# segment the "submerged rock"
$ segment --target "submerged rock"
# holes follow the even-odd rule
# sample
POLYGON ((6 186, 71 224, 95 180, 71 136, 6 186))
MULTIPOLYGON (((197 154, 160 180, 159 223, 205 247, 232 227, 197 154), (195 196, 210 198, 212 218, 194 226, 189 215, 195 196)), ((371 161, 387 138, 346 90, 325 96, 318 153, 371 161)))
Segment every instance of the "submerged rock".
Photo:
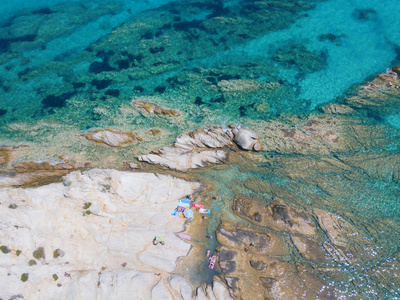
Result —
POLYGON ((355 113, 356 111, 350 107, 346 105, 332 104, 331 104, 321 107, 321 109, 324 113, 329 114, 338 114, 347 115, 355 113))
POLYGON ((399 132, 394 128, 382 123, 378 124, 374 120, 357 118, 344 115, 335 115, 331 114, 317 115, 312 114, 305 119, 290 118, 284 122, 276 120, 258 124, 257 129, 261 137, 260 139, 264 146, 264 150, 284 154, 292 154, 315 155, 320 156, 335 153, 343 153, 352 152, 363 150, 370 150, 379 149, 393 142, 399 132))
POLYGON ((167 116, 179 116, 179 112, 175 110, 171 109, 165 109, 153 103, 152 103, 145 101, 136 101, 143 98, 147 100, 148 98, 152 99, 152 97, 133 97, 134 102, 133 100, 131 103, 132 106, 137 108, 145 112, 149 113, 153 113, 158 115, 167 116))
POLYGON ((400 155, 396 153, 381 151, 383 152, 373 152, 369 153, 363 152, 357 153, 353 155, 342 155, 337 157, 343 162, 354 168, 358 168, 362 170, 372 178, 380 179, 387 182, 391 182, 400 183, 400 155))
POLYGON ((14 148, 10 146, 0 146, 0 165, 6 164, 14 160, 15 156, 14 148))
POLYGON ((135 132, 121 132, 120 130, 110 129, 96 129, 98 130, 90 131, 84 135, 85 138, 99 144, 106 145, 113 147, 124 147, 129 145, 137 141, 143 141, 143 139, 138 136, 135 132))
MULTIPOLYGON (((330 287, 327 283, 319 279, 321 275, 300 264, 295 265, 277 258, 276 255, 285 255, 286 251, 279 253, 260 251, 258 247, 262 239, 255 239, 255 246, 249 246, 248 241, 257 236, 272 237, 268 234, 255 231, 251 229, 236 228, 237 230, 226 224, 222 224, 217 232, 217 238, 221 245, 219 260, 219 264, 223 277, 226 281, 232 295, 236 299, 327 299, 329 294, 333 295, 338 292, 334 287, 330 287), (247 247, 248 251, 243 250, 247 247)), ((277 251, 283 245, 276 245, 277 251)), ((283 248, 287 249, 285 245, 283 248)), ((279 239, 284 240, 276 236, 279 239)))
POLYGON ((329 212, 317 209, 314 209, 314 214, 317 216, 319 224, 329 238, 329 242, 325 242, 323 245, 326 250, 336 261, 341 262, 370 261, 376 254, 376 250, 371 248, 372 244, 372 241, 366 238, 363 231, 357 228, 340 216, 329 212))
MULTIPOLYGON (((272 255, 285 255, 289 253, 288 248, 284 240, 279 236, 273 233, 259 232, 254 230, 242 228, 232 227, 224 223, 219 229, 217 233, 217 237, 219 242, 227 246, 237 248, 243 248, 250 245, 250 243, 254 243, 254 246, 251 248, 252 252, 261 254, 272 255)), ((230 256, 226 254, 228 253, 223 254, 221 252, 221 256, 230 256)))
POLYGON ((379 75, 372 81, 365 84, 358 88, 354 94, 345 98, 344 103, 356 109, 365 109, 372 112, 373 114, 386 115, 400 114, 400 72, 400 67, 398 66, 379 75))
POLYGON ((278 231, 284 231, 312 236, 316 236, 316 227, 310 216, 309 217, 306 211, 299 209, 295 209, 283 203, 282 199, 276 199, 277 203, 265 207, 261 202, 244 198, 237 198, 234 203, 233 210, 238 216, 242 217, 259 226, 265 226, 278 231))
POLYGON ((313 238, 308 237, 299 235, 291 235, 291 239, 294 245, 302 256, 306 259, 321 264, 328 263, 332 262, 332 258, 323 246, 323 243, 313 238))

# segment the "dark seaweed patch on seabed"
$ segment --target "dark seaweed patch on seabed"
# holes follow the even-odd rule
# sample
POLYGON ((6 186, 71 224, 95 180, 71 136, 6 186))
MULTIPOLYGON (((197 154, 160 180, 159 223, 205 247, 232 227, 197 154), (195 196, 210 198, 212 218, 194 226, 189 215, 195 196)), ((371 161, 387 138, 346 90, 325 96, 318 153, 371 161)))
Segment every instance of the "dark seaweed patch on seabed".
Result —
POLYGON ((41 8, 43 9, 39 9, 35 11, 34 10, 32 14, 39 14, 48 15, 54 13, 54 11, 53 11, 49 8, 41 8))
POLYGON ((369 21, 373 21, 377 20, 377 13, 374 9, 370 8, 366 9, 354 9, 353 14, 352 12, 352 17, 357 20, 362 22, 369 21))
POLYGON ((32 34, 28 35, 26 35, 19 37, 12 38, 6 39, 0 39, 0 53, 6 53, 10 51, 10 47, 12 43, 21 42, 31 42, 35 40, 37 36, 38 35, 32 34))
POLYGON ((97 90, 101 90, 106 88, 113 82, 110 80, 100 80, 94 79, 93 81, 92 79, 91 85, 96 87, 97 90))
POLYGON ((57 96, 55 95, 50 95, 46 97, 42 100, 43 107, 46 108, 50 108, 59 107, 57 108, 63 107, 65 106, 66 100, 70 98, 76 94, 75 92, 68 92, 70 93, 65 93, 57 96))

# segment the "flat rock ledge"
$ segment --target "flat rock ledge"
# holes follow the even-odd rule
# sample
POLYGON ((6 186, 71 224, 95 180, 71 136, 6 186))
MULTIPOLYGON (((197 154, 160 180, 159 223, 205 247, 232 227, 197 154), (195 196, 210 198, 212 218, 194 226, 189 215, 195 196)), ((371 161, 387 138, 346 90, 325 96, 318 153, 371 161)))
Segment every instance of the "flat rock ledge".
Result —
POLYGON ((193 299, 228 299, 229 293, 225 285, 218 282, 195 291, 186 279, 173 273, 178 258, 187 255, 192 246, 178 237, 176 233, 184 230, 184 220, 171 216, 170 212, 176 207, 176 200, 188 194, 200 191, 203 187, 201 182, 195 181, 191 182, 169 176, 149 173, 134 173, 94 169, 83 173, 76 171, 65 176, 65 181, 35 188, 22 189, 18 188, 0 188, 0 211, 2 218, 0 265, 0 283, 1 297, 5 299, 193 299), (152 241, 155 236, 164 237, 165 245, 153 245, 152 241))
POLYGON ((207 129, 198 129, 192 132, 182 134, 176 140, 173 146, 166 146, 156 152, 138 157, 138 160, 183 172, 187 172, 188 170, 226 162, 228 159, 228 155, 224 148, 231 148, 238 147, 244 150, 250 150, 259 151, 263 149, 263 146, 259 140, 259 135, 251 129, 243 127, 241 128, 230 128, 225 130, 220 127, 214 127, 207 129))

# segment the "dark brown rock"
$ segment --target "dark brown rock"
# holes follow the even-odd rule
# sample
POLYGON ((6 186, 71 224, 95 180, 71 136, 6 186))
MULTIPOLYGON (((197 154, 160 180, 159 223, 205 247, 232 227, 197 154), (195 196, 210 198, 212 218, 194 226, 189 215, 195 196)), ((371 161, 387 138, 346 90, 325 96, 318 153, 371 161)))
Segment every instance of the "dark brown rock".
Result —
POLYGON ((268 265, 265 263, 261 261, 254 261, 250 260, 249 262, 251 267, 259 271, 264 271, 266 270, 268 265))

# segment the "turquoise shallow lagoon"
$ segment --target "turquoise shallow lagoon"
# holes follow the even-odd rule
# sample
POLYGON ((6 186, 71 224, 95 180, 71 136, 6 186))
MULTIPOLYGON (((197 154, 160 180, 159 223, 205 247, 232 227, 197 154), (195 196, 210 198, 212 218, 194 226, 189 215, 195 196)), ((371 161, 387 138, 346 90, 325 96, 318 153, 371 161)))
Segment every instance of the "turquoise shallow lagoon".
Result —
MULTIPOLYGON (((211 126, 245 125, 259 131, 271 121, 280 120, 297 125, 310 114, 319 114, 322 106, 332 103, 343 103, 344 99, 354 94, 358 86, 400 64, 400 19, 396 14, 400 9, 400 2, 371 0, 233 1, 92 1, 19 1, 0 4, 0 145, 30 146, 19 155, 18 161, 57 160, 60 154, 76 155, 98 167, 122 168, 122 161, 134 161, 138 156, 171 144, 180 133, 211 126), (112 128, 124 131, 135 131, 145 141, 120 149, 101 147, 80 137, 91 129, 112 128), (131 105, 131 100, 148 102, 180 112, 176 119, 146 114, 131 105), (149 129, 160 129, 161 135, 153 135, 149 129)), ((192 175, 214 184, 215 191, 225 199, 211 207, 219 213, 210 219, 209 233, 215 233, 222 220, 254 228, 232 212, 233 198, 245 197, 270 204, 278 197, 290 204, 327 210, 340 214, 367 232, 370 249, 376 252, 373 259, 331 263, 323 267, 336 269, 336 273, 329 273, 320 265, 308 261, 294 250, 284 260, 296 263, 304 263, 325 274, 321 276, 344 293, 345 297, 359 299, 400 299, 399 281, 388 278, 400 274, 394 262, 400 258, 398 237, 400 207, 398 110, 378 111, 353 106, 361 112, 353 118, 361 123, 370 125, 371 141, 376 137, 371 132, 384 125, 386 140, 381 146, 350 145, 347 152, 333 150, 328 155, 304 151, 292 152, 266 151, 255 157, 236 158, 225 167, 196 170, 192 175), (340 161, 343 165, 328 164, 331 160, 340 161), (386 275, 376 276, 376 269, 386 275), (379 162, 364 165, 375 159, 379 162)), ((210 275, 189 274, 193 282, 210 281, 210 275)), ((345 131, 350 121, 345 121, 337 127, 345 131)), ((283 232, 282 237, 290 241, 289 235, 283 232)))

